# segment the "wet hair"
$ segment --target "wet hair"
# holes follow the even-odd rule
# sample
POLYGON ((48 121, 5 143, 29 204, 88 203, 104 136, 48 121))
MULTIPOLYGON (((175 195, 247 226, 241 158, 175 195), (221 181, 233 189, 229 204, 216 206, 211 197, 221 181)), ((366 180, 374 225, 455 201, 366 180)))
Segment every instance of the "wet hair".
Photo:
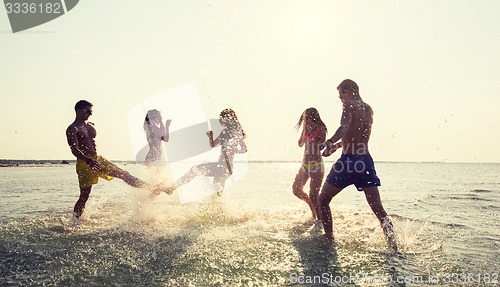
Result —
POLYGON ((340 91, 344 92, 348 90, 350 90, 352 91, 354 95, 358 95, 359 97, 359 88, 357 84, 353 81, 349 79, 346 79, 342 81, 337 88, 338 91, 340 91))
POLYGON ((244 138, 246 135, 242 128, 235 111, 229 108, 227 108, 220 112, 219 119, 224 121, 227 127, 234 131, 236 131, 240 130, 244 138))
POLYGON ((327 128, 323 121, 322 120, 318 111, 316 108, 311 107, 307 109, 302 113, 300 118, 295 127, 296 127, 297 131, 299 130, 302 125, 305 129, 310 127, 310 126, 306 124, 311 123, 313 123, 321 125, 325 130, 325 132, 327 132, 327 128))
POLYGON ((92 107, 93 105, 93 104, 85 100, 81 100, 77 102, 74 107, 75 111, 75 112, 80 109, 83 109, 87 107, 92 107))
POLYGON ((143 126, 144 130, 146 130, 148 125, 150 124, 150 119, 155 119, 153 118, 161 117, 161 115, 160 111, 156 110, 157 109, 153 109, 148 111, 147 111, 143 126))

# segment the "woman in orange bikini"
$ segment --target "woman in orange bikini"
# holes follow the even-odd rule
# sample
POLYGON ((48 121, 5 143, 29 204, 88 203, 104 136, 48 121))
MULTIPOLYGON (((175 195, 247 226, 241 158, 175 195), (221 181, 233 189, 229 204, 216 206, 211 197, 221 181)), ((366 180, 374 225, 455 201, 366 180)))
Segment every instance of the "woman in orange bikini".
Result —
POLYGON ((302 114, 296 126, 297 132, 302 125, 302 132, 298 142, 299 147, 305 146, 302 164, 296 176, 292 187, 294 195, 308 204, 312 213, 313 219, 318 219, 321 213, 319 207, 318 198, 318 194, 321 188, 324 175, 324 166, 321 153, 322 145, 326 138, 327 130, 326 126, 321 119, 318 111, 314 108, 307 108, 302 114), (304 187, 309 179, 309 196, 303 191, 304 187))

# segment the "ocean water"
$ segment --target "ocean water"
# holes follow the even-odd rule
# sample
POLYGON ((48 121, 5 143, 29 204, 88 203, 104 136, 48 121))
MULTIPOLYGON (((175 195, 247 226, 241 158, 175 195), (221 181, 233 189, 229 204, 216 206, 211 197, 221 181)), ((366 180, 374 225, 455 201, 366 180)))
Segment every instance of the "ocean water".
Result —
MULTIPOLYGON (((381 195, 385 209, 392 218, 398 240, 400 255, 388 252, 383 234, 363 195, 353 187, 348 187, 332 200, 335 246, 328 246, 323 238, 321 226, 310 220, 309 208, 292 194, 291 185, 300 162, 284 163, 249 163, 246 175, 226 189, 222 197, 209 197, 199 201, 181 204, 178 196, 162 194, 152 199, 146 191, 132 188, 119 180, 101 181, 95 186, 80 224, 73 226, 71 219, 73 206, 79 194, 74 165, 25 166, 0 168, 0 286, 499 286, 500 243, 500 164, 402 163, 375 163, 382 182, 381 195)), ((143 165, 128 164, 122 168, 147 179, 148 173, 143 165)))

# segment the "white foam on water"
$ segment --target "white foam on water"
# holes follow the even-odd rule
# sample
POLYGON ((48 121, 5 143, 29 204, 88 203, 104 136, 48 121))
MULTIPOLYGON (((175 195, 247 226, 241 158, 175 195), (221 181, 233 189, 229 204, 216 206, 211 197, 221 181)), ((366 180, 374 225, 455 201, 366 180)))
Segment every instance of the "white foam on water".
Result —
MULTIPOLYGON (((340 275, 364 272, 368 274, 384 276, 443 274, 459 271, 478 273, 493 273, 498 265, 498 243, 495 217, 498 209, 476 209, 483 203, 496 206, 498 201, 491 202, 461 195, 475 188, 422 191, 412 186, 402 194, 400 186, 386 187, 382 193, 386 207, 392 220, 402 256, 394 255, 388 251, 384 234, 377 220, 360 194, 353 190, 345 190, 331 202, 336 247, 330 249, 325 243, 321 226, 311 220, 307 205, 293 196, 290 189, 296 164, 286 164, 261 164, 272 168, 272 172, 255 172, 251 169, 247 177, 226 190, 222 197, 210 196, 201 200, 180 205, 179 197, 163 194, 151 199, 147 191, 130 188, 118 180, 96 185, 89 200, 81 224, 71 226, 72 206, 77 198, 74 168, 60 168, 57 172, 47 171, 50 177, 64 178, 66 192, 56 191, 62 203, 60 207, 39 202, 40 193, 23 194, 22 201, 13 203, 23 207, 36 206, 36 212, 17 211, 19 216, 8 217, 14 209, 3 215, 0 227, 0 260, 4 260, 2 277, 14 285, 26 285, 34 281, 39 285, 112 285, 141 284, 171 286, 207 286, 212 285, 237 286, 254 284, 260 286, 289 286, 290 273, 320 275, 324 272, 340 275), (455 193, 464 199, 452 201, 448 195, 455 193), (461 209, 457 218, 454 209, 461 209), (415 203, 416 197, 423 201, 415 203)), ((474 192, 474 196, 492 200, 498 197, 496 188, 481 188, 492 192, 474 192)), ((142 166, 127 165, 126 169, 146 179, 148 171, 142 166)), ((365 282, 354 286, 373 286, 365 282)), ((416 283, 405 286, 421 286, 416 283)), ((12 201, 12 197, 2 197, 12 201)))
MULTIPOLYGON (((354 211, 342 206, 336 206, 337 211, 333 214, 335 245, 333 250, 326 244, 320 224, 311 220, 307 206, 301 202, 294 204, 262 208, 242 204, 229 196, 223 197, 212 196, 202 201, 180 206, 174 197, 163 195, 151 199, 148 194, 135 192, 128 202, 118 203, 100 199, 90 208, 78 226, 61 226, 61 214, 49 215, 20 224, 17 229, 35 229, 44 226, 34 237, 51 236, 57 240, 69 240, 78 242, 73 252, 83 257, 86 270, 98 278, 103 265, 124 277, 137 273, 152 274, 168 285, 174 282, 183 282, 187 284, 215 284, 219 282, 238 282, 257 277, 262 284, 286 284, 291 272, 339 272, 346 270, 384 275, 391 266, 397 272, 416 272, 422 268, 435 268, 443 262, 439 239, 432 231, 433 224, 395 216, 393 220, 400 250, 407 258, 391 259, 382 230, 373 214, 354 211)), ((76 273, 76 267, 65 267, 66 274, 76 273)), ((62 258, 67 266, 69 258, 62 258)), ((9 231, 17 223, 12 222, 9 231)), ((360 284, 356 286, 371 286, 360 284)))

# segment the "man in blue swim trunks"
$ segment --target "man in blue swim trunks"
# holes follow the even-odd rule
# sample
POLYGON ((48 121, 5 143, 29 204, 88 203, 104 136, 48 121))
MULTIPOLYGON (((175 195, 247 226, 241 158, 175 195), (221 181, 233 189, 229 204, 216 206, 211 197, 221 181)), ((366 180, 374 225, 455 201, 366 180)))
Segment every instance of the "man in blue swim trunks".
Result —
POLYGON ((332 217, 331 210, 329 205, 333 197, 346 187, 352 184, 360 191, 364 191, 367 201, 380 223, 387 238, 389 247, 396 252, 397 247, 392 225, 382 204, 378 188, 380 181, 376 174, 373 160, 368 149, 368 142, 370 137, 373 120, 373 109, 360 98, 358 85, 354 81, 346 79, 338 86, 339 96, 343 104, 343 111, 340 126, 332 137, 326 141, 323 156, 329 156, 337 149, 342 147, 342 155, 333 166, 324 183, 319 198, 319 203, 321 211, 321 217, 326 236, 329 241, 333 243, 332 217))

